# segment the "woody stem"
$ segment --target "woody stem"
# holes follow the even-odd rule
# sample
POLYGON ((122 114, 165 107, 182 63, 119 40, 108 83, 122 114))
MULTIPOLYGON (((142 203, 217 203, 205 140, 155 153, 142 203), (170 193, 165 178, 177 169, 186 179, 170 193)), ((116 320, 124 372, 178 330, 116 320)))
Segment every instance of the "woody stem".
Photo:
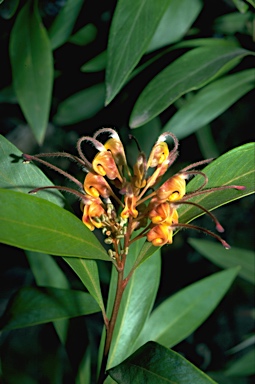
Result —
POLYGON ((113 335, 114 330, 118 314, 123 294, 129 280, 124 279, 124 270, 126 259, 130 236, 131 235, 132 217, 129 220, 127 231, 124 242, 124 253, 121 260, 117 260, 118 268, 117 268, 118 277, 116 290, 115 299, 110 319, 107 327, 106 328, 106 337, 103 356, 99 377, 98 384, 102 384, 107 377, 106 370, 107 363, 108 357, 113 335))

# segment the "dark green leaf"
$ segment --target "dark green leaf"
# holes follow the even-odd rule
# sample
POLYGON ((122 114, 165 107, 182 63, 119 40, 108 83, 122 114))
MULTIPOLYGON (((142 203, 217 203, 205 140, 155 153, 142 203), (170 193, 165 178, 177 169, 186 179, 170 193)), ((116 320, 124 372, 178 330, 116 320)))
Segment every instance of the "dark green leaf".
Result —
POLYGON ((152 0, 119 0, 115 10, 111 26, 107 52, 106 87, 107 91, 106 104, 109 104, 122 87, 126 80, 145 52, 152 37, 171 0, 161 0, 160 2, 152 0))
POLYGON ((102 53, 82 65, 81 70, 83 72, 95 72, 100 71, 105 69, 106 65, 106 56, 107 52, 105 51, 104 51, 102 53))
POLYGON ((164 46, 181 40, 197 17, 200 12, 202 8, 202 4, 200 0, 172 0, 170 3, 168 8, 160 22, 154 35, 151 41, 147 51, 151 51, 155 50, 164 46))
POLYGON ((189 239, 189 243, 200 253, 208 259, 217 265, 221 267, 226 268, 237 266, 241 267, 239 274, 242 277, 246 280, 254 284, 255 284, 255 257, 254 252, 239 248, 233 247, 227 251, 219 244, 207 240, 199 239, 189 239))
POLYGON ((3 103, 7 103, 16 104, 17 102, 17 98, 14 91, 12 86, 9 86, 0 90, 0 102, 3 103))
POLYGON ((220 156, 220 152, 219 151, 218 146, 213 136, 210 124, 207 124, 202 127, 196 131, 196 138, 198 142, 199 148, 204 158, 216 158, 220 156))
POLYGON ((215 45, 196 48, 184 54, 172 63, 157 75, 153 79, 145 88, 139 97, 132 112, 129 125, 133 128, 141 126, 159 114, 172 104, 176 100, 189 91, 198 89, 210 82, 223 71, 226 66, 247 55, 252 53, 243 49, 230 46, 216 46, 215 45))
POLYGON ((0 15, 5 19, 10 19, 15 13, 17 9, 19 4, 19 0, 10 0, 6 1, 2 0, 0 2, 1 5, 0 10, 0 15))
POLYGON ((135 348, 138 348, 149 340, 155 341, 167 347, 172 347, 184 339, 197 329, 208 317, 213 311, 222 299, 232 283, 238 272, 239 268, 233 268, 226 271, 222 271, 201 280, 183 289, 164 301, 152 312, 136 342, 135 348))
MULTIPOLYGON (((26 193, 35 188, 45 186, 53 186, 52 182, 43 174, 43 172, 32 163, 26 164, 23 163, 22 154, 17 148, 6 139, 0 135, 0 188, 9 189, 26 193)), ((37 196, 52 202, 60 206, 64 206, 64 199, 59 191, 55 190, 54 192, 50 191, 42 191, 38 192, 37 196)))
POLYGON ((121 384, 139 384, 143 383, 158 384, 172 383, 173 384, 217 384, 211 378, 201 371, 179 354, 160 345, 153 342, 149 342, 141 348, 134 354, 121 364, 111 369, 109 372, 112 378, 121 384))
POLYGON ((26 327, 49 322, 61 319, 65 319, 78 316, 91 314, 100 311, 100 308, 90 294, 80 291, 78 291, 53 288, 25 287, 20 289, 8 306, 1 320, 1 328, 4 330, 8 330, 26 327))
POLYGON ((31 10, 31 3, 27 2, 18 15, 11 33, 10 44, 10 56, 12 68, 13 82, 15 92, 24 115, 34 134, 38 142, 42 144, 47 127, 49 115, 53 82, 53 62, 50 44, 47 33, 40 19, 39 13, 35 1, 33 4, 33 10, 31 10))
POLYGON ((26 255, 30 265, 32 271, 35 278, 36 284, 39 286, 46 286, 50 287, 55 288, 69 289, 70 287, 67 278, 63 272, 58 265, 55 259, 51 256, 47 254, 40 253, 38 252, 26 251, 26 255))
POLYGON ((88 24, 82 28, 75 33, 75 34, 70 37, 68 41, 72 43, 77 45, 84 46, 90 43, 95 39, 97 32, 96 26, 92 24, 88 24))
POLYGON ((56 49, 66 42, 71 34, 75 23, 80 11, 83 4, 83 0, 67 0, 65 5, 60 12, 54 21, 49 30, 49 35, 51 42, 52 49, 56 49))
MULTIPOLYGON (((115 328, 109 356, 107 366, 111 367, 118 364, 130 355, 134 350, 134 341, 138 336, 153 306, 159 284, 160 274, 160 267, 161 263, 159 249, 157 254, 148 260, 139 268, 135 271, 127 286, 121 303, 115 328)), ((139 252, 143 240, 137 240, 131 247, 127 259, 127 263, 125 271, 125 276, 131 268, 139 252)), ((117 274, 114 269, 110 287, 109 299, 107 309, 108 316, 111 311, 115 294, 117 274)))
POLYGON ((214 28, 218 34, 219 33, 227 35, 234 35, 238 32, 239 33, 247 33, 251 34, 249 31, 248 26, 251 22, 253 18, 253 14, 251 12, 247 12, 244 14, 242 14, 238 12, 232 12, 219 17, 215 20, 214 27, 214 28))
POLYGON ((57 113, 54 117, 54 121, 56 124, 63 125, 73 124, 92 117, 101 109, 102 109, 104 105, 105 91, 105 87, 103 83, 100 83, 75 94, 74 94, 64 101, 59 105, 57 113))
POLYGON ((255 70, 253 69, 250 69, 222 78, 208 85, 192 97, 181 107, 164 127, 162 131, 170 131, 176 135, 180 139, 189 135, 206 124, 210 122, 221 114, 240 98, 254 88, 255 70))
POLYGON ((77 274, 84 285, 97 302, 104 314, 105 311, 100 285, 98 270, 96 262, 93 260, 86 260, 77 258, 63 257, 66 262, 74 271, 77 274))
POLYGON ((225 372, 226 377, 227 376, 241 376, 254 375, 255 373, 255 363, 254 365, 255 359, 255 349, 253 348, 252 350, 248 352, 240 358, 232 363, 225 372))
POLYGON ((241 0, 232 0, 239 12, 244 13, 245 13, 249 8, 248 4, 241 0))
MULTIPOLYGON (((52 256, 45 254, 28 251, 26 251, 26 255, 31 269, 35 278, 36 284, 43 287, 44 286, 56 288, 66 289, 70 289, 69 283, 65 275, 56 262, 52 256)), ((53 321, 53 323, 57 333, 63 345, 65 344, 67 337, 69 322, 67 319, 61 319, 53 321)))
POLYGON ((90 259, 100 259, 109 261, 110 259, 105 251, 98 241, 93 233, 91 233, 79 219, 69 212, 59 207, 52 203, 34 196, 28 195, 22 193, 5 190, 0 190, 0 241, 4 243, 28 250, 62 256, 80 257, 90 259))

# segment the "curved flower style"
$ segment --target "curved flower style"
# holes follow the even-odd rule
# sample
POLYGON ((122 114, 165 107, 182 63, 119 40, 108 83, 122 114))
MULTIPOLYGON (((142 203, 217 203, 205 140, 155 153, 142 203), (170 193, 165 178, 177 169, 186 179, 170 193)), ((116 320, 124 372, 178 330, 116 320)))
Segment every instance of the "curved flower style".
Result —
POLYGON ((144 237, 155 246, 159 246, 172 243, 174 230, 181 227, 197 229, 203 231, 219 240, 228 249, 228 244, 218 235, 205 229, 189 224, 178 223, 178 207, 182 204, 190 204, 199 208, 209 215, 215 223, 217 232, 224 232, 223 228, 213 214, 200 205, 188 200, 200 194, 232 188, 240 190, 246 187, 234 185, 203 189, 208 181, 207 177, 203 172, 195 170, 195 167, 209 163, 212 159, 201 161, 190 165, 183 169, 160 185, 160 180, 177 157, 178 153, 178 140, 171 132, 162 133, 153 147, 148 160, 141 150, 137 159, 131 170, 128 165, 123 145, 116 131, 110 128, 102 128, 92 137, 84 136, 78 140, 77 147, 80 157, 64 153, 41 154, 33 156, 23 154, 25 161, 36 160, 58 171, 78 185, 79 191, 61 186, 37 188, 31 192, 49 188, 54 188, 72 193, 80 198, 83 213, 82 222, 92 231, 96 228, 101 229, 106 237, 105 242, 113 245, 113 249, 108 252, 113 259, 117 259, 128 252, 128 246, 138 238, 144 237), (79 164, 88 171, 83 184, 67 173, 45 161, 42 157, 53 157, 62 156, 67 157, 79 164), (186 181, 190 176, 200 174, 204 179, 202 185, 194 192, 186 194, 186 181), (82 142, 90 142, 98 151, 91 164, 87 159, 82 150, 82 142), (109 134, 110 138, 104 144, 97 139, 102 133, 109 134), (144 228, 136 237, 131 240, 131 236, 134 230, 144 228), (166 141, 169 137, 173 142, 173 149, 170 149, 166 141))

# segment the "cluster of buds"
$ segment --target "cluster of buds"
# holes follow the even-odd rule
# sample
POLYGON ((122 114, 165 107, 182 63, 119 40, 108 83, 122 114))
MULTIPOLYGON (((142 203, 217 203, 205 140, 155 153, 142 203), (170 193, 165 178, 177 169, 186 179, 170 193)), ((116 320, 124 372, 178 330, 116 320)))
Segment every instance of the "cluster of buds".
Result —
POLYGON ((105 243, 113 245, 108 255, 115 259, 127 253, 128 247, 132 242, 139 238, 144 237, 155 246, 160 246, 172 243, 173 233, 178 228, 186 227, 200 230, 218 239, 226 249, 230 247, 219 235, 208 230, 197 226, 178 222, 178 207, 182 204, 194 205, 209 215, 215 223, 217 232, 224 232, 223 228, 214 215, 202 206, 189 200, 193 197, 202 194, 227 189, 243 190, 243 186, 233 185, 204 189, 208 181, 207 176, 194 168, 209 163, 212 159, 202 161, 189 165, 160 185, 162 177, 177 158, 178 152, 178 140, 173 134, 168 132, 161 134, 153 147, 148 159, 143 152, 139 151, 138 157, 132 169, 128 166, 123 145, 116 131, 110 128, 101 128, 93 137, 85 136, 79 139, 77 145, 79 157, 64 153, 39 154, 34 156, 23 154, 24 161, 35 160, 49 166, 71 180, 78 186, 79 190, 59 186, 43 187, 35 189, 31 192, 36 192, 43 189, 54 188, 72 193, 79 197, 83 214, 82 219, 83 223, 92 231, 96 228, 101 229, 105 237, 105 243), (79 164, 86 170, 87 174, 83 184, 72 176, 42 159, 44 157, 56 157, 58 156, 67 157, 79 164), (191 193, 186 193, 186 180, 197 173, 203 177, 203 182, 200 187, 191 193), (91 163, 89 162, 82 149, 83 142, 91 143, 98 152, 91 163), (102 134, 108 134, 109 138, 104 144, 97 138, 102 134), (171 139, 174 147, 170 150, 166 141, 171 139), (137 237, 132 236, 133 232, 139 229, 137 237))

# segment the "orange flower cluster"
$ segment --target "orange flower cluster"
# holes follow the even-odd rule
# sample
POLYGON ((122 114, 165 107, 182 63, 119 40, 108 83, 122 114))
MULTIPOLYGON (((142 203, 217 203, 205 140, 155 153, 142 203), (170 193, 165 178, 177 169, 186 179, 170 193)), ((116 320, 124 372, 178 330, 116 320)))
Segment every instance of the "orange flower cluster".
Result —
POLYGON ((215 221, 217 232, 223 232, 223 228, 213 214, 198 204, 188 201, 192 197, 201 194, 229 188, 244 189, 244 187, 235 185, 218 187, 205 190, 203 188, 207 183, 207 177, 203 172, 194 170, 195 167, 206 164, 213 159, 205 160, 190 165, 171 177, 160 186, 155 188, 159 183, 161 179, 178 155, 178 140, 172 133, 168 132, 161 134, 152 149, 148 160, 143 152, 140 152, 132 170, 128 166, 123 145, 116 131, 110 128, 101 128, 93 137, 85 136, 78 140, 77 147, 80 158, 66 153, 41 154, 33 156, 23 155, 25 161, 36 160, 47 165, 66 176, 78 185, 81 192, 65 187, 42 187, 32 191, 32 193, 45 188, 55 188, 73 193, 81 199, 82 219, 84 224, 92 231, 98 227, 106 236, 105 243, 113 244, 115 251, 110 253, 113 258, 118 252, 118 245, 121 239, 128 238, 124 243, 122 252, 126 252, 125 248, 130 244, 131 235, 134 230, 143 228, 136 238, 144 237, 155 246, 160 246, 172 243, 173 232, 176 228, 185 227, 201 230, 216 238, 228 249, 229 245, 219 236, 205 229, 193 225, 179 223, 177 210, 180 204, 192 204, 207 213, 215 221), (65 172, 41 159, 48 156, 61 156, 68 157, 83 166, 88 171, 83 184, 65 172), (201 186, 190 194, 186 194, 186 181, 190 176, 199 174, 205 179, 201 186), (87 159, 82 150, 82 142, 90 142, 98 151, 91 164, 87 159), (103 144, 97 137, 104 133, 111 137, 103 144), (170 150, 166 141, 169 137, 173 142, 173 149, 170 150))

